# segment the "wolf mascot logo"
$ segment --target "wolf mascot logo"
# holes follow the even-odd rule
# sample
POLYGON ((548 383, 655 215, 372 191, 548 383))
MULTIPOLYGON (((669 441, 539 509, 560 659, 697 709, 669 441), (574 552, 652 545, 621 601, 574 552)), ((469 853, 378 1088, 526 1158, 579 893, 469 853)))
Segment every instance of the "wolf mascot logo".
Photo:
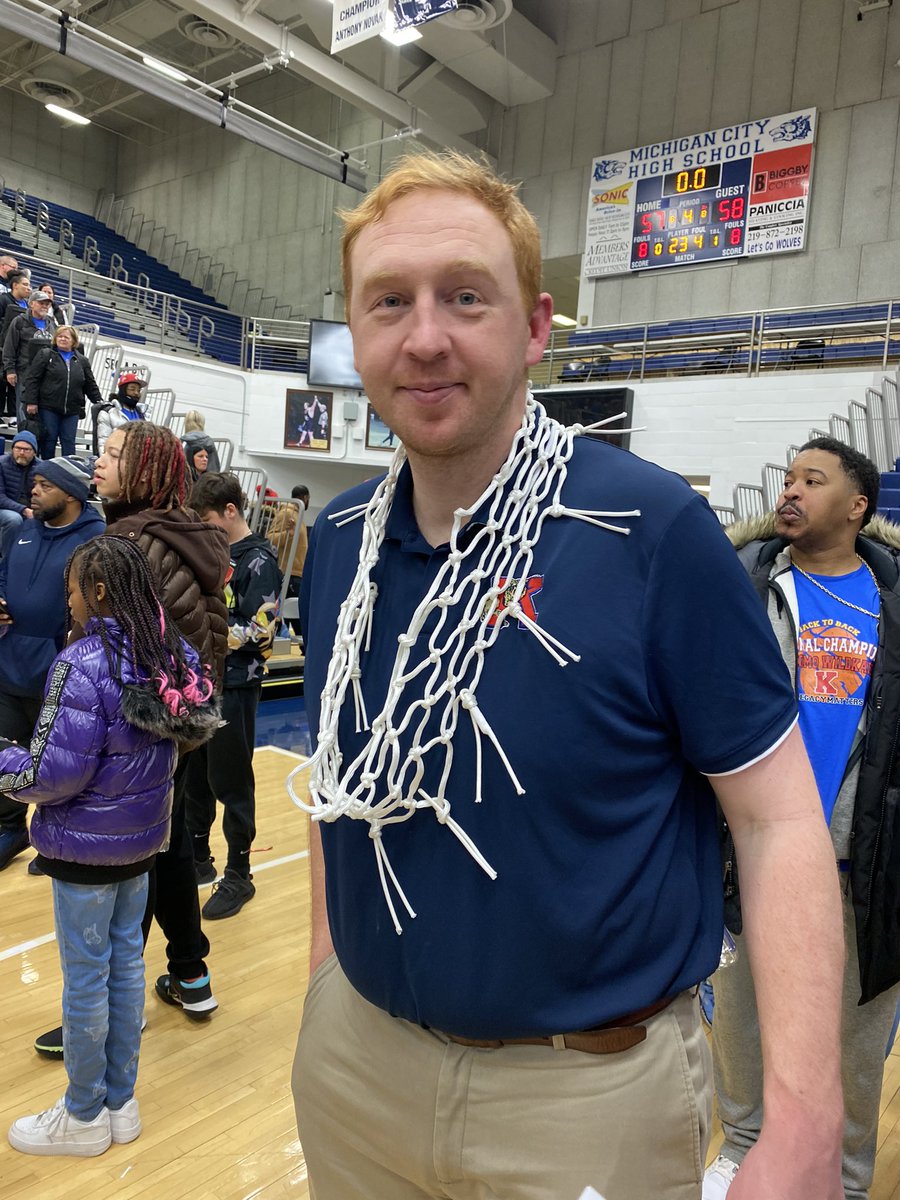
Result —
POLYGON ((807 138, 811 131, 811 120, 808 114, 794 117, 774 128, 771 132, 772 140, 779 142, 791 142, 807 138))
POLYGON ((593 172, 593 180, 598 183, 607 181, 612 179, 624 172, 625 164, 622 160, 611 160, 605 159, 597 162, 593 172))

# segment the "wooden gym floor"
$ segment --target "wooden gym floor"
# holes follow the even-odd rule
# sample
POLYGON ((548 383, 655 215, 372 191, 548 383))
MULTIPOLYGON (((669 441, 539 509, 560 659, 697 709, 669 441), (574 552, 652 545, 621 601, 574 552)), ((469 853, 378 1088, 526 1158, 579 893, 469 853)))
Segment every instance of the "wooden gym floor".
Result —
MULTIPOLYGON (((307 819, 289 799, 283 782, 301 759, 290 752, 265 747, 256 751, 258 833, 252 860, 257 893, 237 917, 205 924, 212 946, 209 962, 219 1010, 208 1022, 195 1023, 154 996, 153 982, 165 969, 162 938, 155 925, 147 949, 147 1017, 137 1089, 145 1132, 131 1145, 113 1146, 98 1159, 42 1158, 22 1155, 9 1148, 4 1134, 15 1117, 47 1108, 64 1092, 66 1081, 62 1065, 39 1058, 32 1048, 33 1038, 59 1022, 60 973, 53 929, 49 879, 27 876, 28 851, 0 874, 0 1196, 4 1200, 66 1200, 75 1195, 110 1200, 309 1200, 306 1167, 296 1129, 290 1087, 291 1065, 306 984, 309 941, 307 819)), ((900 1042, 886 1063, 876 1176, 870 1200, 900 1200, 900 1042)), ((224 843, 219 830, 212 843, 218 864, 225 863, 224 843)), ((717 1124, 709 1156, 714 1157, 722 1136, 717 1124)))

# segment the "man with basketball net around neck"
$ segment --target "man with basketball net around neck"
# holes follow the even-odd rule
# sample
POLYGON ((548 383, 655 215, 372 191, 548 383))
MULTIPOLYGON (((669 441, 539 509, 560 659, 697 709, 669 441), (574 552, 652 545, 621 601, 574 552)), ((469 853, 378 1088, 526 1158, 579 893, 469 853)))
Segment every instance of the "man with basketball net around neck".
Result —
POLYGON ((553 304, 540 290, 540 235, 513 188, 473 161, 449 153, 403 159, 344 221, 344 287, 357 367, 374 410, 402 442, 384 479, 352 489, 326 507, 312 532, 300 597, 307 652, 305 688, 315 746, 308 793, 295 798, 314 815, 312 972, 293 1077, 299 1127, 315 1200, 428 1200, 492 1195, 547 1200, 579 1195, 588 1183, 613 1200, 697 1200, 704 1163, 710 1107, 709 1056, 697 1015, 696 984, 720 957, 723 911, 712 784, 734 827, 749 878, 750 950, 767 983, 770 1122, 746 1172, 743 1200, 838 1200, 839 1081, 837 1067, 838 891, 812 777, 796 730, 796 702, 758 603, 705 502, 675 476, 550 419, 528 393, 527 370, 542 360, 553 304), (797 945, 813 939, 818 953, 799 970, 797 945))

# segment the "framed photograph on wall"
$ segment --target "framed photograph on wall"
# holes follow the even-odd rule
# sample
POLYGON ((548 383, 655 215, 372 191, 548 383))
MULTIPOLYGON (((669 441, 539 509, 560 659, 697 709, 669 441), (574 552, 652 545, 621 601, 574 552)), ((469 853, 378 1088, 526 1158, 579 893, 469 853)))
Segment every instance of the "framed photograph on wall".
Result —
POLYGON ((284 448, 327 453, 331 450, 333 403, 333 393, 329 391, 286 389, 284 448))
POLYGON ((397 447, 399 441, 394 433, 381 419, 370 404, 367 413, 367 420, 365 445, 367 449, 393 452, 397 447))

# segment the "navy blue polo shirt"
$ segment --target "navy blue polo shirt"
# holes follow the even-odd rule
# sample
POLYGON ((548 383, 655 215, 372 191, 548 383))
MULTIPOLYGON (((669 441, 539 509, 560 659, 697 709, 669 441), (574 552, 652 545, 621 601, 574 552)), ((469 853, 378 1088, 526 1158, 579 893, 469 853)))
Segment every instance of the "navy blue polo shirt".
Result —
MULTIPOLYGON (((396 1016, 459 1035, 483 1038, 543 1035, 592 1027, 690 987, 716 968, 723 930, 721 878, 712 792, 703 775, 733 771, 755 760, 783 736, 797 716, 793 689, 764 610, 708 506, 683 480, 616 448, 581 437, 576 442, 561 500, 571 509, 641 510, 627 537, 568 517, 547 519, 528 575, 527 596, 539 625, 582 657, 562 669, 525 627, 510 619, 485 655, 477 700, 526 791, 519 796, 492 745, 483 739, 482 803, 475 803, 475 740, 468 714, 460 714, 447 793, 454 817, 499 874, 493 882, 429 810, 383 830, 389 860, 417 916, 411 920, 394 897, 404 932, 396 934, 381 888, 368 823, 344 818, 322 825, 329 924, 339 960, 351 983, 369 1001, 396 1016)), ((398 638, 449 552, 428 545, 415 525, 408 465, 402 472, 373 579, 378 588, 370 650, 362 657, 362 690, 370 720, 383 705, 398 638)), ((371 497, 372 481, 339 497, 320 515, 310 538, 301 595, 306 646, 305 693, 314 740, 339 610, 355 575, 362 530, 360 519, 338 528, 327 516, 371 497)), ((338 737, 345 765, 364 748, 368 735, 356 733, 352 699, 342 711, 338 737)), ((444 759, 428 758, 423 788, 434 795, 444 759)), ((463 533, 462 546, 479 529, 478 513, 463 533)))

